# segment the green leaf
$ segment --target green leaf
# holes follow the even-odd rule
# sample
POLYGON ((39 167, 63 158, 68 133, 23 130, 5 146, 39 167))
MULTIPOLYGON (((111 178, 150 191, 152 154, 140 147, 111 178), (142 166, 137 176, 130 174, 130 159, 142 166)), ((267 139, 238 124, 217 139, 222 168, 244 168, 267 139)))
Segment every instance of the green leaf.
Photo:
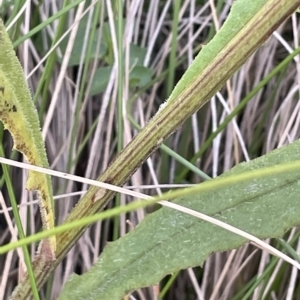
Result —
MULTIPOLYGON (((233 249, 238 247, 245 243, 246 239, 209 223, 183 213, 165 207, 148 216, 132 232, 107 246, 97 262, 87 273, 81 276, 73 275, 67 283, 59 299, 93 299, 118 299, 131 291, 158 283, 164 276, 185 268, 201 265, 211 253, 233 249)), ((216 218, 261 238, 279 237, 290 228, 300 223, 300 207, 299 203, 300 183, 300 174, 297 170, 286 174, 275 175, 271 173, 263 178, 256 178, 234 185, 223 187, 218 187, 218 178, 214 179, 216 187, 208 191, 174 200, 174 202, 216 218)), ((227 177, 300 159, 300 140, 248 163, 242 163, 219 177, 227 177)))
MULTIPOLYGON (((43 141, 40 129, 38 115, 33 103, 27 83, 26 83, 22 68, 19 61, 16 56, 11 42, 1 19, 0 20, 0 113, 0 119, 3 123, 5 129, 9 130, 13 138, 14 144, 14 149, 22 153, 30 164, 48 168, 49 166, 43 141)), ((39 203, 43 226, 45 230, 54 228, 53 201, 52 187, 50 176, 32 171, 28 171, 27 190, 37 190, 39 197, 39 203)), ((56 245, 56 241, 55 237, 50 237, 43 245, 44 253, 51 261, 55 258, 56 245)))
POLYGON ((167 102, 168 104, 175 99, 183 90, 188 88, 193 81, 195 74, 199 74, 212 63, 213 60, 221 53, 223 48, 227 46, 231 41, 238 33, 254 16, 263 6, 268 1, 264 0, 249 1, 245 0, 240 0, 234 2, 231 8, 230 14, 216 36, 210 41, 209 45, 204 45, 192 64, 189 68, 184 74, 181 79, 175 87, 170 96, 167 102))
MULTIPOLYGON (((193 70, 193 75, 185 88, 178 92, 174 99, 163 107, 159 111, 119 154, 98 178, 99 181, 106 182, 117 185, 123 185, 135 171, 159 146, 162 142, 166 138, 182 125, 186 120, 206 103, 222 86, 246 60, 270 35, 300 4, 300 0, 255 0, 250 2, 245 0, 236 0, 234 5, 239 1, 240 8, 245 10, 249 8, 253 15, 248 22, 244 23, 237 11, 232 8, 235 14, 230 17, 236 20, 232 28, 227 26, 227 30, 235 32, 232 39, 222 44, 220 50, 206 66, 201 73, 197 72, 197 65, 193 70), (252 5, 257 5, 257 10, 252 9, 252 5), (274 6, 274 1, 278 4, 274 6)), ((91 187, 70 213, 63 224, 71 223, 77 219, 90 216, 103 209, 116 193, 102 188, 91 187)), ((57 253, 57 259, 45 269, 42 264, 35 264, 34 270, 38 286, 42 286, 49 277, 51 272, 62 260, 86 229, 84 226, 76 229, 71 229, 66 233, 57 233, 58 248, 57 253)), ((136 288, 132 285, 127 289, 122 280, 112 285, 108 284, 115 278, 108 279, 104 273, 98 278, 93 278, 94 281, 100 279, 106 282, 99 282, 99 289, 103 289, 106 284, 109 289, 116 290, 116 294, 122 294, 125 290, 136 288)), ((27 278, 21 280, 15 292, 21 292, 29 298, 31 293, 27 278)), ((217 34, 215 38, 221 41, 226 33, 217 34)), ((126 259, 128 262, 131 258, 131 254, 135 252, 131 249, 126 259)), ((142 277, 144 285, 150 283, 142 277)), ((142 244, 144 238, 136 244, 142 244)), ((150 264, 156 263, 156 257, 150 264)), ((162 268, 162 274, 167 271, 162 268)), ((120 254, 124 253, 121 248, 120 254)), ((136 287, 139 282, 135 281, 136 287)), ((132 264, 129 268, 136 266, 132 264)), ((210 51, 208 47, 206 53, 210 51)), ((118 262, 113 260, 113 264, 118 262)), ((111 264, 110 260, 107 267, 111 264)))
POLYGON ((134 44, 130 44, 130 67, 135 66, 143 66, 144 60, 147 52, 146 48, 143 48, 139 46, 134 44))
MULTIPOLYGON (((92 96, 99 94, 104 91, 108 83, 112 67, 108 66, 106 67, 102 67, 97 69, 94 75, 89 95, 92 96)), ((130 87, 143 87, 147 85, 151 80, 152 75, 152 71, 149 68, 141 66, 137 65, 139 66, 132 67, 134 68, 130 71, 129 77, 130 87)))
POLYGON ((131 71, 129 75, 130 87, 141 87, 139 88, 146 86, 150 81, 151 83, 152 73, 151 69, 148 68, 143 66, 135 66, 131 71))
POLYGON ((112 67, 108 66, 106 67, 102 67, 97 69, 92 80, 93 80, 91 86, 90 92, 89 95, 92 96, 96 95, 104 91, 108 83, 112 67))
MULTIPOLYGON (((82 53, 85 37, 86 39, 86 30, 88 18, 87 19, 87 16, 82 19, 81 19, 75 41, 73 46, 72 51, 68 65, 69 66, 75 66, 80 64, 80 61, 82 53)), ((107 47, 106 43, 101 40, 100 45, 100 49, 98 52, 97 49, 98 38, 100 34, 100 30, 98 27, 95 34, 92 42, 92 46, 90 58, 91 60, 95 58, 101 58, 105 55, 107 51, 107 47)), ((68 42, 68 38, 66 38, 61 42, 60 46, 64 57, 64 54, 66 50, 68 42)), ((58 58, 59 62, 61 62, 63 58, 58 58)))

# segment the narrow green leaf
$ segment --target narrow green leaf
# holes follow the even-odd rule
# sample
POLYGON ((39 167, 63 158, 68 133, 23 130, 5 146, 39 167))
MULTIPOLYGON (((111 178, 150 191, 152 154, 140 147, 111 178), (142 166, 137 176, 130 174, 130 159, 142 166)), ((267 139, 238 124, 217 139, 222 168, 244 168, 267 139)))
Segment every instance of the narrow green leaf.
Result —
MULTIPOLYGON (((194 80, 195 74, 200 74, 206 68, 210 66, 216 57, 222 53, 222 49, 228 45, 247 23, 253 19, 255 14, 260 11, 267 1, 263 0, 250 1, 244 0, 240 0, 234 2, 231 8, 230 14, 216 36, 209 43, 209 45, 204 45, 192 64, 175 87, 166 103, 169 103, 178 97, 181 92, 189 87, 194 80)), ((248 39, 252 38, 250 35, 248 39)))
MULTIPOLYGON (((14 149, 20 151, 26 158, 28 162, 34 165, 45 167, 49 167, 41 132, 37 113, 32 100, 28 86, 25 80, 22 68, 16 56, 11 42, 1 19, 0 20, 0 113, 0 120, 4 123, 4 128, 10 131, 14 141, 14 149)), ((27 190, 37 190, 39 197, 39 204, 44 230, 54 228, 53 201, 52 188, 50 176, 32 171, 28 171, 27 190)), ((55 237, 52 237, 44 242, 43 247, 44 253, 49 260, 55 260, 56 242, 55 237)))
MULTIPOLYGON (((201 265, 211 253, 233 249, 238 247, 245 243, 246 239, 209 223, 165 207, 145 218, 132 232, 115 242, 108 244, 100 258, 92 269, 82 276, 73 275, 67 283, 64 290, 59 299, 103 299, 119 299, 127 293, 136 289, 156 284, 165 276, 181 269, 201 265)), ((290 228, 300 223, 300 207, 299 203, 300 183, 300 172, 293 171, 288 174, 276 175, 270 172, 268 176, 258 179, 254 178, 236 185, 236 186, 218 187, 218 178, 214 180, 217 186, 209 191, 177 199, 174 202, 216 218, 261 238, 279 237, 290 228)), ((235 175, 300 159, 300 140, 248 163, 242 163, 219 177, 235 175)))

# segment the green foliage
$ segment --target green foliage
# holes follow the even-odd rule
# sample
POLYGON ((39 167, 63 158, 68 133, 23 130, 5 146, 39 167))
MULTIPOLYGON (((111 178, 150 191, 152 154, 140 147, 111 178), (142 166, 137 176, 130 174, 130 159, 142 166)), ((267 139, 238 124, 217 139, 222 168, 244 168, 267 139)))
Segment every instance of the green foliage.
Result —
MULTIPOLYGON (((80 64, 80 61, 82 53, 84 42, 86 38, 87 34, 86 35, 87 19, 85 16, 80 22, 77 34, 75 39, 70 58, 68 65, 71 66, 75 66, 80 64)), ((95 33, 93 37, 92 46, 90 57, 91 60, 97 58, 101 59, 102 58, 103 58, 107 51, 107 45, 101 40, 100 44, 100 48, 98 52, 97 49, 98 37, 100 33, 99 27, 95 33)), ((66 37, 61 43, 60 45, 63 55, 65 54, 66 49, 68 42, 68 37, 66 37)), ((57 60, 59 60, 59 62, 61 62, 61 58, 57 60)))
MULTIPOLYGON (((25 80, 21 65, 15 54, 10 40, 2 21, 0 19, 0 45, 1 49, 0 64, 0 120, 4 123, 4 128, 10 131, 14 141, 14 149, 19 151, 24 155, 28 162, 34 165, 45 167, 49 167, 43 140, 40 130, 39 122, 36 110, 33 103, 28 86, 25 80)), ((32 171, 29 171, 27 186, 28 190, 38 190, 40 209, 44 229, 50 229, 54 227, 53 202, 52 188, 50 176, 32 171)), ((55 256, 56 244, 55 237, 49 239, 48 251, 53 260, 55 256)))
POLYGON ((195 75, 201 73, 214 59, 218 55, 219 55, 223 48, 229 44, 229 43, 237 34, 244 26, 262 7, 266 2, 265 0, 259 0, 250 2, 246 0, 240 0, 234 2, 231 8, 231 11, 228 17, 218 33, 210 42, 209 45, 205 45, 195 59, 193 63, 189 68, 184 74, 181 79, 175 87, 172 92, 167 102, 169 103, 178 97, 179 94, 191 84, 195 75))
POLYGON ((129 78, 130 86, 132 87, 136 87, 141 88, 146 86, 151 80, 152 75, 152 71, 148 68, 143 66, 135 66, 130 73, 130 80, 129 78))
MULTIPOLYGON (((104 91, 107 86, 112 68, 113 67, 106 66, 108 67, 102 67, 97 69, 94 75, 92 83, 90 92, 90 96, 92 96, 100 93, 104 91)), ((130 87, 134 88, 137 87, 143 87, 145 86, 151 81, 152 73, 150 69, 142 66, 134 66, 129 75, 129 83, 130 87)))
MULTIPOLYGON (((143 66, 144 59, 146 54, 146 49, 145 49, 131 43, 130 47, 129 70, 129 86, 132 88, 141 88, 145 86, 151 82, 152 73, 151 69, 143 66)), ((98 94, 104 91, 108 83, 112 68, 110 65, 105 67, 101 67, 97 69, 92 80, 92 83, 90 92, 90 96, 98 94)))
MULTIPOLYGON (((231 10, 231 14, 220 31, 210 44, 205 46, 193 64, 175 88, 167 104, 147 124, 111 163, 97 180, 117 185, 123 185, 130 177, 164 140, 177 129, 218 91, 225 82, 266 39, 269 35, 297 6, 292 0, 285 0, 287 9, 283 6, 272 14, 265 13, 265 6, 271 11, 272 1, 255 0, 250 3, 245 0, 240 0, 235 2, 231 10), (255 31, 251 30, 258 20, 260 25, 255 31), (272 15, 271 19, 266 19, 265 15, 272 15)), ((119 240, 107 246, 95 267, 83 277, 74 276, 62 294, 61 299, 75 298, 116 299, 137 288, 154 284, 166 275, 190 266, 201 265, 210 253, 234 248, 246 243, 245 239, 202 221, 172 210, 164 208, 146 218, 135 230, 119 240)), ((284 176, 270 173, 263 179, 253 177, 247 182, 224 186, 219 179, 200 185, 204 189, 212 183, 214 188, 196 195, 177 198, 175 202, 202 212, 246 230, 260 237, 279 236, 298 222, 297 196, 299 176, 295 170, 284 176)), ((104 24, 103 33, 97 29, 99 17, 95 12, 93 19, 89 39, 84 58, 84 66, 75 111, 68 157, 70 163, 80 140, 79 134, 85 130, 76 120, 83 119, 86 106, 82 106, 87 81, 92 80, 90 95, 101 93, 106 87, 115 58, 108 23, 104 24), (98 68, 93 80, 89 74, 90 66, 95 58, 98 68), (97 51, 97 42, 101 36, 100 51, 97 51)), ((56 260, 46 264, 41 263, 40 255, 34 264, 34 273, 38 287, 42 286, 55 268, 62 260, 69 250, 84 232, 87 225, 96 220, 96 213, 103 209, 116 193, 102 188, 91 187, 70 213, 62 226, 74 224, 68 228, 55 231, 58 243, 56 260)), ((292 145, 247 164, 241 164, 221 177, 229 180, 234 175, 243 175, 254 168, 263 172, 261 168, 299 159, 298 151, 299 141, 292 145)), ((130 88, 147 86, 151 78, 151 71, 143 66, 146 50, 131 44, 130 49, 129 78, 130 88)), ((117 130, 118 137, 117 150, 121 150, 123 143, 123 93, 123 70, 125 66, 121 62, 118 75, 117 130)), ((69 64, 75 72, 80 63, 87 25, 87 20, 82 20, 69 64)), ((44 101, 42 106, 46 107, 52 72, 56 58, 56 53, 47 60, 45 71, 40 80, 39 85, 44 85, 44 92, 37 88, 36 99, 42 96, 44 101)), ((32 292, 25 274, 15 291, 15 295, 23 295, 17 299, 29 298, 32 292)), ((67 22, 67 15, 60 20, 52 45, 59 39, 67 22)), ((118 28, 118 59, 123 59, 124 50, 121 46, 122 28, 118 28)), ((121 22, 123 15, 117 2, 112 5, 117 18, 121 22)), ((0 83, 10 86, 4 75, 0 72, 0 83)), ((32 35, 35 29, 18 40, 16 44, 32 35)), ((175 70, 176 56, 173 48, 173 69, 169 66, 169 70, 175 70)), ((66 39, 60 46, 64 55, 67 43, 66 39)), ((144 203, 134 202, 135 207, 143 207, 144 203)), ((96 8, 104 7, 98 1, 96 8)), ((119 206, 120 211, 128 206, 119 206)), ((45 113, 41 109, 41 120, 45 113)), ((92 126, 88 133, 93 134, 92 126)), ((184 133, 188 139, 189 132, 184 133)), ((91 124, 90 119, 85 124, 91 124)), ((65 5, 71 1, 64 1, 65 5)))
POLYGON ((92 96, 100 93, 104 91, 107 86, 109 79, 110 74, 112 69, 112 67, 108 66, 106 67, 102 67, 97 69, 94 75, 91 86, 90 92, 90 96, 92 96))
MULTIPOLYGON (((113 60, 109 58, 113 52, 111 48, 112 46, 111 36, 108 24, 106 22, 103 32, 100 32, 100 28, 96 29, 95 35, 93 37, 91 52, 89 57, 90 61, 89 62, 96 58, 106 65, 108 62, 108 66, 99 67, 96 71, 92 80, 91 90, 89 95, 92 96, 103 92, 107 86, 112 68, 113 60), (97 42, 100 34, 103 34, 105 38, 101 40, 99 52, 97 50, 97 42)), ((139 88, 146 86, 151 81, 152 73, 151 69, 143 66, 146 53, 146 49, 140 47, 131 43, 130 47, 129 70, 130 70, 129 79, 130 87, 134 88, 138 87, 139 88)), ((84 17, 80 22, 77 34, 69 61, 68 66, 78 66, 80 63, 84 41, 86 37, 87 17, 84 17)), ((66 38, 60 43, 60 48, 63 54, 65 53, 67 47, 68 39, 66 38)), ((57 61, 62 62, 61 57, 57 61)))
MULTIPOLYGON (((75 275, 71 277, 59 299, 93 299, 111 299, 119 299, 127 293, 142 287, 154 285, 165 276, 181 269, 202 265, 210 253, 238 248, 248 240, 207 222, 169 208, 163 208, 148 216, 138 225, 136 229, 125 236, 107 246, 96 264, 85 274, 81 276, 75 275)), ((300 180, 300 175, 298 171, 293 171, 287 174, 274 174, 270 172, 268 176, 261 178, 256 178, 234 185, 218 187, 218 178, 214 180, 216 186, 209 191, 176 199, 173 202, 214 217, 256 236, 262 239, 282 236, 284 232, 300 223, 300 208, 299 204, 300 180)), ((242 163, 231 170, 223 174, 220 178, 228 177, 284 163, 300 160, 300 140, 247 163, 242 163)))

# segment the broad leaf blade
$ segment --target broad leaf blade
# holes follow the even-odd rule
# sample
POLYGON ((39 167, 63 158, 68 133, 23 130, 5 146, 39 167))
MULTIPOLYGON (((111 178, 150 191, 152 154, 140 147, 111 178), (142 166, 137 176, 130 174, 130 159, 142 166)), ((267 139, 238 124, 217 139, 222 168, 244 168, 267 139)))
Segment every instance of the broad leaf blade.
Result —
MULTIPOLYGON (((162 207, 160 210, 146 217, 136 229, 117 241, 109 244, 105 249, 99 260, 91 270, 82 276, 73 275, 65 287, 60 299, 91 299, 119 299, 127 293, 138 288, 154 285, 166 275, 185 268, 201 265, 211 253, 237 248, 246 242, 246 239, 206 222, 177 211, 162 207)), ((265 178, 252 179, 234 186, 218 187, 218 178, 214 180, 217 186, 210 191, 175 200, 175 202, 214 217, 261 238, 279 237, 288 229, 300 223, 300 207, 299 203, 300 181, 300 172, 297 171, 282 175, 271 174, 265 178)), ((253 170, 272 166, 300 159, 300 140, 292 144, 272 152, 248 163, 242 163, 220 177, 236 175, 253 170)))

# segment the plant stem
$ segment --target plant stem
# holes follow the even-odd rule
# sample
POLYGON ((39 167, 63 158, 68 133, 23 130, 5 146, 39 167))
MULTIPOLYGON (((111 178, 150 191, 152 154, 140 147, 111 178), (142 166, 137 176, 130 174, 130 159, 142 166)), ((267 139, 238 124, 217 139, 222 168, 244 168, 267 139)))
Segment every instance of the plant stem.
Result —
MULTIPOLYGON (((186 119, 202 107, 222 86, 258 47, 263 44, 275 29, 300 6, 300 0, 270 0, 263 2, 262 8, 250 18, 230 41, 226 43, 219 53, 211 59, 200 73, 195 72, 192 78, 177 95, 173 97, 172 101, 167 102, 141 131, 118 155, 102 175, 97 180, 116 185, 123 185, 141 165, 160 145, 163 141, 184 123, 186 119)), ((65 223, 94 214, 103 209, 116 193, 107 190, 91 187, 70 214, 65 223)), ((35 263, 35 273, 39 288, 46 281, 50 273, 61 261, 85 231, 86 227, 59 234, 57 238, 57 260, 43 268, 39 263, 39 256, 35 263)), ((13 293, 18 293, 25 299, 30 298, 31 291, 26 275, 13 293)), ((261 1, 251 1, 262 4, 261 1)))

